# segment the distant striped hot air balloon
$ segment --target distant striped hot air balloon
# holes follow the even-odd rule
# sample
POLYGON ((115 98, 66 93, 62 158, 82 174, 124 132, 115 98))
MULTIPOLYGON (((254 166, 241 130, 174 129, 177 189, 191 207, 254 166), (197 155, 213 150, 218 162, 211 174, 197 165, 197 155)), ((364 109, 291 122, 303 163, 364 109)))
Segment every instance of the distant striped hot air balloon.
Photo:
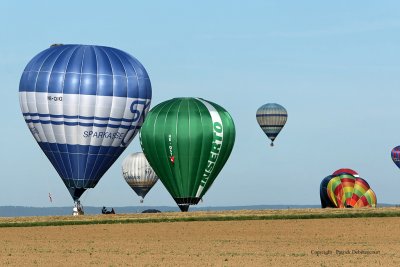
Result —
POLYGON ((287 120, 288 115, 286 109, 282 106, 278 104, 274 103, 268 103, 263 105, 257 110, 256 114, 256 118, 258 123, 264 132, 271 141, 271 146, 273 146, 273 143, 277 136, 280 132, 284 126, 287 120))
POLYGON ((143 152, 139 152, 128 155, 123 161, 122 166, 122 170, 123 176, 125 180, 128 184, 136 193, 136 194, 142 198, 140 202, 143 202, 143 200, 146 195, 158 180, 158 178, 156 174, 150 165, 145 156, 143 152))

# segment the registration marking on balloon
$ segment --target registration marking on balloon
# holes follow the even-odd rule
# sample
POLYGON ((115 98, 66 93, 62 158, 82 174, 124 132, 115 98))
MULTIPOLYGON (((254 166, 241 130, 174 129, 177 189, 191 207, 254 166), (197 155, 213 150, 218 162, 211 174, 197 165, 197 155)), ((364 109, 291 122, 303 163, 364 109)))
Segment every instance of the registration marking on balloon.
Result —
POLYGON ((199 197, 204 189, 211 174, 214 168, 220 154, 220 150, 223 142, 223 126, 221 118, 218 112, 212 105, 207 102, 203 100, 198 98, 198 100, 204 104, 208 110, 210 114, 213 124, 213 136, 212 147, 207 165, 202 176, 201 182, 195 197, 199 197))
POLYGON ((168 137, 168 146, 169 158, 172 165, 174 165, 175 159, 174 155, 173 154, 172 138, 172 134, 169 134, 168 137))

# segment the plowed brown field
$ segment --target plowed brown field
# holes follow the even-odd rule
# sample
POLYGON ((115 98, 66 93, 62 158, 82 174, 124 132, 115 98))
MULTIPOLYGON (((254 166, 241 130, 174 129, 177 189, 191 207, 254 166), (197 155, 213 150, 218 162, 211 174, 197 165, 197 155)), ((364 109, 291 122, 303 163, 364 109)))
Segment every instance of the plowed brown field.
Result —
MULTIPOLYGON (((0 266, 7 266, 219 266, 400 266, 400 217, 390 217, 388 218, 357 218, 269 220, 166 222, 80 225, 25 227, 0 227, 0 266)), ((213 213, 194 212, 184 214, 176 213, 145 215, 122 215, 111 218, 120 218, 148 216, 157 218, 187 216, 204 216, 208 214, 226 216, 227 212, 213 213)), ((49 220, 76 220, 69 216, 59 217, 3 218, 0 222, 42 221, 49 220)), ((232 212, 236 214, 244 214, 295 213, 300 211, 252 211, 232 212)), ((84 216, 86 220, 96 220, 105 216, 84 216)), ((310 210, 302 210, 302 212, 321 212, 310 210)))

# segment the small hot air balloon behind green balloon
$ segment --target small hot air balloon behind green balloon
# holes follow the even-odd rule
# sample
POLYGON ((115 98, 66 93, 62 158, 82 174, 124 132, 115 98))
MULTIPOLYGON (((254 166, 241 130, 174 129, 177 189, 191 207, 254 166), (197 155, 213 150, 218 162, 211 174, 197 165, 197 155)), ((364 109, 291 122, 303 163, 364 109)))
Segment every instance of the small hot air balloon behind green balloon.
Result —
POLYGON ((268 103, 263 105, 257 110, 256 114, 256 118, 258 123, 264 132, 271 141, 271 146, 273 146, 273 143, 277 136, 280 132, 286 123, 288 115, 286 109, 282 106, 278 104, 274 103, 268 103))
POLYGON ((149 112, 140 133, 141 146, 150 164, 160 179, 182 211, 187 211, 190 205, 196 205, 210 187, 225 164, 233 148, 235 137, 235 127, 232 118, 228 112, 218 105, 200 98, 175 98, 159 104, 149 112))
POLYGON ((122 166, 122 170, 123 176, 125 180, 131 188, 135 191, 137 195, 141 197, 140 203, 143 203, 143 200, 146 195, 158 180, 158 178, 156 174, 148 162, 143 152, 138 152, 128 155, 123 161, 122 166))

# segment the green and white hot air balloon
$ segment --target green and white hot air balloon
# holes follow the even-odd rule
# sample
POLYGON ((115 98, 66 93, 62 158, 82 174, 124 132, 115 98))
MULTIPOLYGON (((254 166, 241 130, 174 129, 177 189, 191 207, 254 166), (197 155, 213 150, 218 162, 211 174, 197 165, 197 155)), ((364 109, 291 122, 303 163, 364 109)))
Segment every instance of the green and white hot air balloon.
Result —
POLYGON ((182 211, 187 211, 190 205, 196 205, 210 187, 228 159, 233 147, 235 138, 235 128, 233 120, 229 113, 219 105, 200 98, 175 98, 161 103, 153 108, 148 114, 140 132, 141 146, 150 164, 160 179, 182 211))

